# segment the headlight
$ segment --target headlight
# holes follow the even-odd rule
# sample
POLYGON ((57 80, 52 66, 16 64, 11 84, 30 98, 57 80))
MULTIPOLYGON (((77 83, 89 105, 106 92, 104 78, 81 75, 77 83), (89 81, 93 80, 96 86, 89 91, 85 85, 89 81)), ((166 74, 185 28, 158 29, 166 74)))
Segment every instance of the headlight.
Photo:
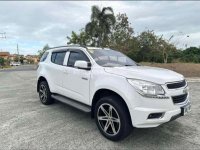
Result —
POLYGON ((165 93, 165 92, 161 86, 162 85, 160 85, 153 83, 145 81, 132 79, 128 79, 128 81, 136 90, 138 92, 142 95, 147 96, 155 96, 164 95, 165 93))

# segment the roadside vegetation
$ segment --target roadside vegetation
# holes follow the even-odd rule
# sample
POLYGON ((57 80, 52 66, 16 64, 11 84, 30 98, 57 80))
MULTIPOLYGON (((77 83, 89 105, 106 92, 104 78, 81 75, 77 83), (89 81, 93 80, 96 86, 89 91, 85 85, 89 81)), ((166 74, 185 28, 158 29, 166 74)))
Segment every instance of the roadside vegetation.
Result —
POLYGON ((10 68, 9 61, 1 57, 0 58, 0 69, 6 68, 10 68))
POLYGON ((163 35, 159 36, 155 34, 154 30, 147 30, 142 32, 138 35, 135 35, 134 29, 128 19, 127 15, 119 13, 120 14, 115 15, 113 9, 110 7, 105 7, 101 9, 97 6, 93 6, 91 9, 91 18, 89 22, 81 29, 79 33, 72 31, 71 37, 67 37, 69 41, 68 44, 76 44, 92 46, 103 47, 109 47, 120 51, 124 53, 134 60, 138 62, 151 62, 164 63, 183 62, 187 62, 200 63, 200 48, 195 47, 191 47, 186 49, 178 49, 175 44, 174 45, 172 41, 173 37, 172 35, 169 39, 164 39, 163 35))
MULTIPOLYGON (((172 42, 173 36, 168 39, 164 38, 163 35, 156 35, 153 30, 146 30, 136 35, 133 27, 125 13, 119 13, 115 15, 113 9, 110 7, 104 7, 101 9, 97 6, 92 6, 91 11, 90 21, 78 32, 72 31, 71 36, 66 37, 68 40, 67 44, 76 44, 89 46, 104 47, 109 47, 116 50, 120 51, 125 54, 137 62, 150 62, 144 64, 162 67, 174 70, 187 76, 200 76, 199 71, 200 70, 195 68, 200 66, 193 63, 200 63, 200 47, 191 47, 184 49, 180 49, 172 42)), ((49 45, 47 43, 42 50, 38 51, 40 56, 48 49, 49 49, 49 45)))

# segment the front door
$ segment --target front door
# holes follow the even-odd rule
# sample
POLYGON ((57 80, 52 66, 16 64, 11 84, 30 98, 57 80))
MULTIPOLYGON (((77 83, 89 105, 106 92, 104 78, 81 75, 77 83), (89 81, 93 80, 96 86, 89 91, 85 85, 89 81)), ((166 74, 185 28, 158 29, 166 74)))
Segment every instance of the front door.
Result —
POLYGON ((89 93, 90 77, 91 71, 89 70, 79 69, 74 67, 75 62, 78 60, 83 60, 89 62, 89 59, 83 51, 79 50, 69 50, 66 55, 68 58, 66 66, 63 70, 63 89, 66 97, 68 97, 83 103, 88 104, 89 104, 89 93))

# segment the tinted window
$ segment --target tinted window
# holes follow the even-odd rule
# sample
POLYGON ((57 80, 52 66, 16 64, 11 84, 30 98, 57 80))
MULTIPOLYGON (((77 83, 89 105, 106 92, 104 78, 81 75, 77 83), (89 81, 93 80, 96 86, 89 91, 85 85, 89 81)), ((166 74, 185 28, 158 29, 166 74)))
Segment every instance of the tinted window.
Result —
POLYGON ((41 62, 45 61, 49 53, 50 52, 45 52, 42 56, 40 60, 40 62, 41 62))
POLYGON ((70 53, 67 66, 74 67, 75 62, 78 60, 83 60, 89 62, 89 59, 88 58, 82 51, 78 52, 73 51, 71 52, 70 53))
POLYGON ((61 65, 63 65, 63 63, 65 56, 66 52, 55 52, 53 53, 52 54, 51 61, 56 64, 61 65))
POLYGON ((52 53, 51 60, 54 64, 55 62, 56 54, 58 53, 52 53))

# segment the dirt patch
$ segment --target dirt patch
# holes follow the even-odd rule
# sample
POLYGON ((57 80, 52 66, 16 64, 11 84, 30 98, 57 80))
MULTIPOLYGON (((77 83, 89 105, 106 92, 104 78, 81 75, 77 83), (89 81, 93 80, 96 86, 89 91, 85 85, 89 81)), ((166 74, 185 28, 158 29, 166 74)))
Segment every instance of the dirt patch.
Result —
POLYGON ((159 67, 169 69, 182 74, 186 77, 200 77, 200 64, 190 63, 170 63, 166 64, 158 63, 153 63, 143 62, 140 64, 148 66, 159 67))

